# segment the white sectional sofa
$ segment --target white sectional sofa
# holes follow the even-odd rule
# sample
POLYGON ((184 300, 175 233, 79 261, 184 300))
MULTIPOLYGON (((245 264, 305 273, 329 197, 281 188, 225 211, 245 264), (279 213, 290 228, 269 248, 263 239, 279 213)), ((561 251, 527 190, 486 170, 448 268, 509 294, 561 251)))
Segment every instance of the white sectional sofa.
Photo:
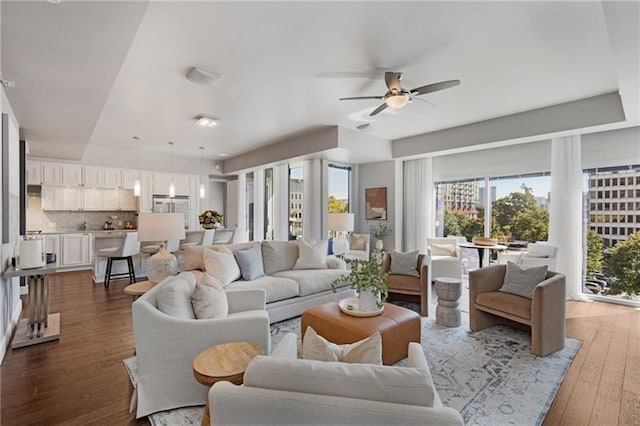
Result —
POLYGON ((231 250, 241 250, 250 248, 256 245, 260 245, 265 276, 249 281, 240 279, 232 282, 224 288, 228 289, 262 288, 266 293, 266 308, 271 322, 277 322, 300 315, 309 307, 332 301, 336 301, 353 296, 354 292, 343 282, 334 294, 331 283, 341 276, 346 273, 346 264, 340 259, 331 256, 327 257, 328 269, 293 269, 299 254, 297 241, 263 241, 259 242, 240 243, 222 246, 197 246, 185 248, 183 270, 193 272, 199 279, 199 274, 204 273, 204 261, 203 256, 204 248, 215 250, 225 247, 231 250))

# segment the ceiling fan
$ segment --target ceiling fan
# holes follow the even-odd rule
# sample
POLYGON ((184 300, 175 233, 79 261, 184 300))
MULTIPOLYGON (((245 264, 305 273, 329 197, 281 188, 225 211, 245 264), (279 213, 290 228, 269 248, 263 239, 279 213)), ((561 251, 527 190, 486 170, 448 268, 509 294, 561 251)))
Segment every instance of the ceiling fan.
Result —
POLYGON ((368 115, 373 117, 388 107, 395 109, 400 109, 407 105, 412 100, 423 100, 415 96, 417 96, 442 90, 459 85, 460 80, 449 80, 422 86, 409 90, 402 88, 400 82, 402 80, 403 74, 399 72, 385 72, 385 80, 388 90, 383 96, 371 96, 349 97, 341 98, 338 100, 358 100, 373 99, 384 100, 384 102, 368 115))

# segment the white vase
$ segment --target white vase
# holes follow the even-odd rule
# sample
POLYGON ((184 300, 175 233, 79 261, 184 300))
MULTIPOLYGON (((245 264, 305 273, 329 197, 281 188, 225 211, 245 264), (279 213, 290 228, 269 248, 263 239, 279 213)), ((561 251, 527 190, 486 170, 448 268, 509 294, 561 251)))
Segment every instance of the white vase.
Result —
POLYGON ((376 240, 375 246, 377 250, 381 251, 383 248, 383 240, 376 240))
POLYGON ((375 294, 369 289, 364 289, 366 290, 361 291, 358 297, 358 310, 366 312, 376 311, 379 309, 377 304, 379 300, 379 296, 375 294))

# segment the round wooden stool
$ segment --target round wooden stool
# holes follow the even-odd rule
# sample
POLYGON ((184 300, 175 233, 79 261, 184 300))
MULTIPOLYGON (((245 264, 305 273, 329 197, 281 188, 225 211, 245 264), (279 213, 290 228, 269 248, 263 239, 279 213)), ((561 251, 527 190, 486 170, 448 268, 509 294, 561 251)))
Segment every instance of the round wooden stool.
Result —
MULTIPOLYGON (((243 383, 243 378, 245 370, 249 363, 255 356, 262 355, 263 351, 258 345, 247 342, 232 342, 213 346, 199 353, 193 361, 193 372, 194 376, 198 382, 206 386, 210 387, 217 382, 222 381, 228 381, 238 385, 243 383)), ((210 426, 210 418, 209 403, 208 397, 202 419, 202 425, 210 426)))

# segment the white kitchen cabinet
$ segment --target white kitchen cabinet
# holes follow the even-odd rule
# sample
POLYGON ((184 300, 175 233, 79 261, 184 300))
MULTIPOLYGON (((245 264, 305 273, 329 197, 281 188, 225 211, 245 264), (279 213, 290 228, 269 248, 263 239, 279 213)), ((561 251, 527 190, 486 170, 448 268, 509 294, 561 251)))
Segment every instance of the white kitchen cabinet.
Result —
POLYGON ((71 164, 60 164, 60 172, 61 178, 60 180, 62 185, 73 186, 81 186, 83 183, 83 169, 81 165, 71 164))
POLYGON ((95 211, 104 210, 103 195, 103 190, 98 188, 91 188, 85 187, 83 190, 83 210, 93 210, 95 211))
POLYGON ((129 189, 118 189, 119 201, 119 210, 128 211, 136 211, 136 198, 133 194, 133 190, 129 189))
POLYGON ((110 210, 115 211, 120 209, 120 204, 119 189, 103 189, 103 210, 110 210))
POLYGON ((171 182, 171 174, 165 173, 153 172, 152 185, 152 195, 169 195, 169 186, 171 182))
POLYGON ((56 254, 56 262, 48 265, 57 267, 60 266, 60 253, 61 255, 60 246, 60 236, 56 234, 45 234, 44 237, 44 245, 45 253, 52 253, 56 254))
POLYGON ((81 210, 83 207, 83 197, 82 188, 68 187, 61 187, 60 190, 60 206, 59 210, 67 210, 71 211, 76 210, 81 210))
POLYGON ((83 266, 91 263, 91 255, 89 251, 91 246, 90 241, 91 236, 87 233, 79 233, 75 234, 61 234, 61 243, 62 259, 60 265, 61 267, 78 266, 83 266))
POLYGON ((52 186, 42 186, 42 190, 41 194, 42 200, 42 210, 60 210, 61 204, 61 189, 63 188, 52 186))
POLYGON ((139 178, 139 171, 132 169, 122 169, 122 188, 134 190, 135 181, 139 178))
POLYGON ((104 185, 104 168, 96 166, 84 166, 84 186, 91 188, 102 188, 104 185))
POLYGON ((26 181, 27 185, 42 185, 42 163, 38 161, 26 161, 26 181))
POLYGON ((152 201, 153 203, 152 180, 152 172, 145 171, 141 171, 140 175, 141 181, 141 193, 139 199, 139 212, 152 212, 153 208, 152 201))
POLYGON ((104 168, 104 188, 118 188, 122 186, 122 178, 121 169, 117 168, 104 168))
POLYGON ((55 163, 43 162, 42 165, 42 184, 47 185, 61 185, 61 169, 59 163, 55 163))

